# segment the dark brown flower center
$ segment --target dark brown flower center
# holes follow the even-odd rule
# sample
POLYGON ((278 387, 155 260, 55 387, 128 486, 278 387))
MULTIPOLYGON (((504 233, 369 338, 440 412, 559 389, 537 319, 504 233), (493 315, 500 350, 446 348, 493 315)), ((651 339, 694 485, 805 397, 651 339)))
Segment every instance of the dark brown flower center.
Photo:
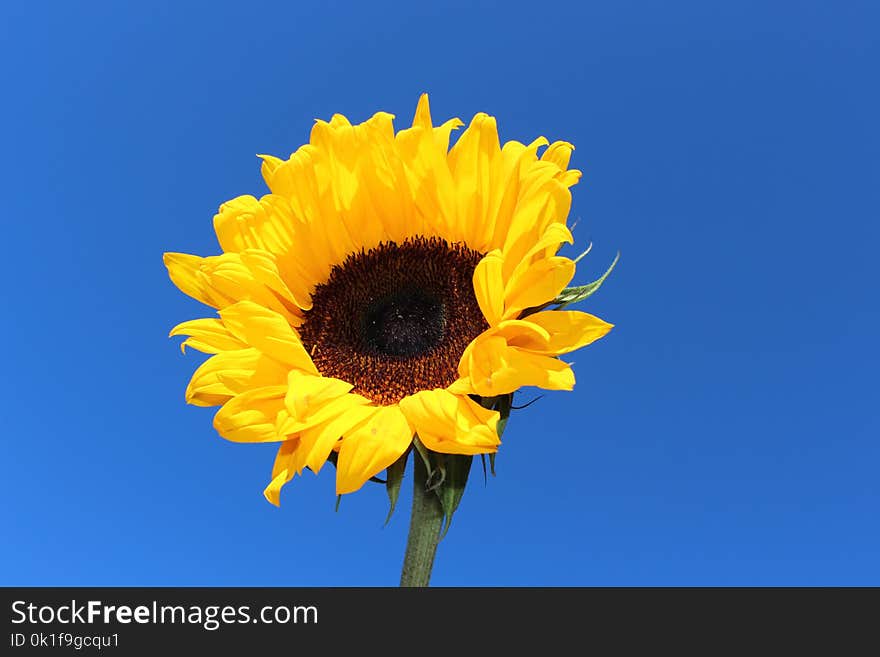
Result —
POLYGON ((317 286, 312 297, 313 306, 299 330, 304 344, 322 375, 341 379, 354 385, 354 391, 382 405, 390 405, 417 391, 446 387, 455 381, 460 357, 468 343, 488 327, 473 292, 472 273, 483 255, 460 244, 450 244, 443 239, 416 237, 399 244, 386 242, 369 251, 350 254, 343 263, 333 268, 327 281, 317 286))

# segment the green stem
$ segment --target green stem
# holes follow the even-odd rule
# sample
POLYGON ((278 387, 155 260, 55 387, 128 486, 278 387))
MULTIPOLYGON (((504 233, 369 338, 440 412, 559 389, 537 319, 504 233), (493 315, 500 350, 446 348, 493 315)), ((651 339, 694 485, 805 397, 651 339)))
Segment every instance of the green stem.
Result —
POLYGON ((427 490, 428 476, 427 468, 419 453, 414 453, 414 490, 410 526, 400 583, 401 587, 424 587, 428 586, 439 539, 443 515, 442 507, 438 495, 432 490, 427 490))

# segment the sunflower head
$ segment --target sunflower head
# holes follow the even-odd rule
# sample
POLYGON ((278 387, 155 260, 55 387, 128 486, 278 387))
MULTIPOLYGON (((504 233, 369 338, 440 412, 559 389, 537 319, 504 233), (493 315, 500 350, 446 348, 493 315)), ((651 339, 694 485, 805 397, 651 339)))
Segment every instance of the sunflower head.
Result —
POLYGON ((164 258, 170 277, 183 292, 217 310, 218 316, 182 322, 170 334, 187 336, 182 344, 212 355, 196 370, 186 390, 186 401, 199 406, 220 406, 213 423, 220 435, 235 442, 280 442, 266 498, 277 505, 282 486, 307 468, 317 473, 328 460, 335 463, 337 493, 350 493, 387 468, 392 487, 413 444, 429 463, 497 452, 512 393, 524 386, 570 391, 575 382, 571 367, 559 357, 604 336, 612 326, 588 313, 559 309, 592 293, 600 283, 569 289, 576 261, 556 254, 562 244, 574 241, 566 223, 571 200, 570 190, 581 174, 567 166, 574 146, 563 141, 499 142, 495 119, 480 112, 449 149, 451 131, 464 125, 456 118, 434 127, 426 94, 421 96, 411 127, 395 132, 390 114, 380 112, 357 126, 337 113, 329 122, 316 121, 308 142, 286 159, 263 155, 262 174, 271 192, 259 199, 245 195, 222 204, 213 222, 222 253, 206 257, 168 252, 164 258))

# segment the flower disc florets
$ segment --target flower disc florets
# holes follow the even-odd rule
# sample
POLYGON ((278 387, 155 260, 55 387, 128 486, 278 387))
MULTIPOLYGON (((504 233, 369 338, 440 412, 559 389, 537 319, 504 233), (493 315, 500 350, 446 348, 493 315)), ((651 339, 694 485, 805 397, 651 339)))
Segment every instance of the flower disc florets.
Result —
POLYGON ((317 286, 312 296, 313 307, 304 314, 304 324, 299 328, 303 343, 321 374, 353 383, 354 391, 381 405, 393 404, 420 391, 447 387, 456 380, 459 360, 467 345, 488 327, 475 297, 472 284, 473 272, 482 255, 460 244, 451 244, 439 238, 419 238, 408 239, 400 245, 387 241, 371 250, 350 255, 343 264, 334 267, 327 281, 317 286))

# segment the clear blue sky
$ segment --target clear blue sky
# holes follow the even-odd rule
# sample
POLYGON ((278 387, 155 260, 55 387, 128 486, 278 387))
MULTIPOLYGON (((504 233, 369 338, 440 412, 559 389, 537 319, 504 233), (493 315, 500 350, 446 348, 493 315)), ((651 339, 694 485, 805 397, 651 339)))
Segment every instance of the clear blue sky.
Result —
POLYGON ((503 139, 529 140, 539 134, 576 143, 573 165, 585 170, 572 207, 577 245, 596 244, 576 280, 591 281, 620 249, 621 263, 605 287, 583 307, 617 324, 610 336, 576 355, 577 389, 551 394, 513 417, 489 485, 475 476, 439 555, 433 582, 439 585, 566 585, 880 584, 880 399, 878 394, 880 190, 878 9, 870 2, 379 3, 327 3, 5 3, 0 21, 3 224, 3 322, 0 585, 395 585, 408 521, 408 481, 398 514, 386 528, 384 487, 372 484, 334 510, 332 471, 299 479, 285 488, 280 511, 263 500, 275 447, 227 444, 211 429, 212 410, 185 406, 182 393, 199 355, 181 356, 168 328, 206 313, 169 283, 160 257, 165 250, 215 254, 211 220, 219 203, 238 194, 264 194, 256 152, 285 156, 306 140, 313 119, 341 112, 358 121, 384 109, 409 123, 419 92, 428 91, 438 119, 486 111, 498 117, 503 139))

